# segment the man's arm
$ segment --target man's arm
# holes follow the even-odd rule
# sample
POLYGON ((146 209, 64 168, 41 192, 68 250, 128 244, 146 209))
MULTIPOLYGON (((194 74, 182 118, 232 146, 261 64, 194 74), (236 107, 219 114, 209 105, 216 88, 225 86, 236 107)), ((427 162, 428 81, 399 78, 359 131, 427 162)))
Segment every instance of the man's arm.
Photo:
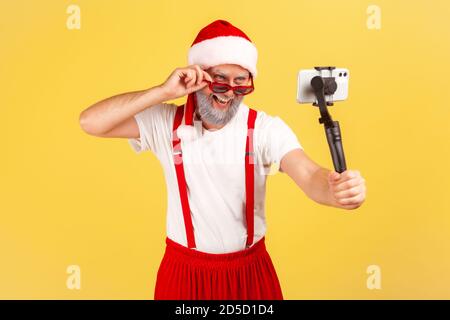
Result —
POLYGON ((92 135, 105 137, 139 138, 139 128, 134 117, 138 113, 145 109, 159 104, 165 101, 174 99, 185 96, 191 93, 206 87, 208 83, 205 80, 213 81, 207 72, 202 69, 199 65, 191 65, 184 68, 176 68, 163 84, 144 90, 120 94, 103 100, 96 103, 80 113, 79 119, 80 125, 85 132, 92 135))
POLYGON ((327 178, 329 170, 321 167, 306 155, 306 153, 301 149, 295 149, 285 154, 280 163, 281 168, 303 191, 311 199, 320 204, 332 206, 337 206, 332 200, 331 194, 328 187, 327 178))
POLYGON ((294 149, 286 154, 282 159, 280 165, 282 171, 289 175, 308 197, 320 204, 345 209, 356 209, 361 205, 365 198, 365 181, 360 175, 358 171, 348 170, 341 174, 336 173, 328 169, 321 167, 306 155, 302 149, 294 149), (332 173, 336 174, 335 177, 332 173))
POLYGON ((156 105, 167 100, 169 97, 166 91, 159 85, 149 89, 121 94, 105 99, 96 103, 83 111, 80 115, 79 119, 80 125, 85 132, 89 134, 101 137, 139 138, 139 128, 133 116, 148 107, 156 105))

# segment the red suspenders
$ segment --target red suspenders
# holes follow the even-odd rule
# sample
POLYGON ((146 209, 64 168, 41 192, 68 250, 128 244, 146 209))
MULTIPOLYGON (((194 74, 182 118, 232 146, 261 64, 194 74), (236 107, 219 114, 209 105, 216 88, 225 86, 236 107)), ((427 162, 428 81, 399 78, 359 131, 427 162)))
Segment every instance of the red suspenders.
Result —
POLYGON ((249 109, 249 113, 248 117, 247 126, 246 150, 245 157, 245 172, 246 194, 246 212, 247 232, 248 233, 246 246, 249 247, 252 245, 254 236, 254 159, 253 136, 254 126, 257 113, 254 109, 249 109))
MULTIPOLYGON (((186 232, 188 248, 196 248, 194 233, 190 210, 186 183, 182 158, 181 142, 176 133, 178 127, 181 123, 184 112, 184 106, 182 106, 177 108, 173 125, 173 138, 172 142, 173 146, 173 156, 177 178, 186 232)), ((253 139, 253 131, 257 113, 254 109, 249 109, 247 128, 246 148, 245 155, 245 174, 246 196, 246 213, 247 235, 246 247, 250 247, 252 245, 254 236, 254 162, 253 139)))
POLYGON ((183 164, 182 159, 181 141, 178 137, 176 132, 178 127, 181 123, 183 116, 184 106, 177 108, 176 114, 174 119, 173 130, 173 155, 177 177, 180 196, 185 226, 187 239, 187 243, 189 248, 194 248, 196 247, 191 217, 186 184, 183 164))

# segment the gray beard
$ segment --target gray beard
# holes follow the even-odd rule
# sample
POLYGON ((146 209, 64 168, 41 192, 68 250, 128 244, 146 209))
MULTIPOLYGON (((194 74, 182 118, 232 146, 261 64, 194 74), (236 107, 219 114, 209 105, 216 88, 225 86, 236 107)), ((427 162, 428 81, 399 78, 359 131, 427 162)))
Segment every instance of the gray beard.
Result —
POLYGON ((210 96, 205 95, 201 90, 195 91, 197 103, 196 112, 199 116, 202 121, 205 121, 213 125, 221 126, 227 124, 234 116, 238 110, 242 100, 244 96, 234 96, 230 105, 227 109, 223 111, 215 108, 213 105, 213 94, 210 94, 210 96))

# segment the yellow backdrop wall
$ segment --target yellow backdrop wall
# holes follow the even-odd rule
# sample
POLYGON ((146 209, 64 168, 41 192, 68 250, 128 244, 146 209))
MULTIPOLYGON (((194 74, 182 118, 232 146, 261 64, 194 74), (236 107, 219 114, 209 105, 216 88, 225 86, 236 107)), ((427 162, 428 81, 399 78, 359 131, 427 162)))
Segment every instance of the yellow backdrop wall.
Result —
POLYGON ((267 244, 287 299, 373 299, 450 298, 450 216, 449 191, 450 91, 447 87, 450 70, 450 1, 424 1, 233 1, 216 6, 210 1, 107 1, 93 0, 63 1, 1 0, 0 5, 0 111, 2 144, 0 162, 0 298, 51 299, 151 299, 157 270, 164 251, 166 192, 162 169, 152 153, 135 154, 126 140, 97 138, 82 132, 78 120, 80 112, 98 100, 123 92, 148 88, 162 83, 174 68, 187 65, 187 51, 199 30, 216 19, 225 19, 244 30, 259 50, 258 71, 254 93, 245 99, 251 107, 281 117, 294 130, 308 155, 324 167, 333 168, 330 155, 317 108, 296 103, 297 71, 319 65, 332 65, 349 68, 351 73, 349 99, 329 108, 333 118, 340 122, 348 168, 361 171, 367 185, 367 201, 356 211, 348 211, 322 206, 307 198, 288 176, 280 173, 269 177, 267 195, 267 244), (381 288, 372 290, 367 286, 369 266, 377 266, 381 276, 381 288), (80 267, 81 286, 78 290, 67 285, 72 265, 80 267), (370 28, 372 4, 381 11, 381 28, 370 28), (79 8, 79 29, 73 28, 73 8, 79 8))

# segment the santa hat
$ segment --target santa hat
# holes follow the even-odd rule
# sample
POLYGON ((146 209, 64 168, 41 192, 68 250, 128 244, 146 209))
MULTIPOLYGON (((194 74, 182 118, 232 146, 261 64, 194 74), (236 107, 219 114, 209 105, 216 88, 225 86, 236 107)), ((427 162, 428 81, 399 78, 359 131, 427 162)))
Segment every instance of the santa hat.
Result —
MULTIPOLYGON (((216 20, 205 27, 201 29, 191 46, 188 53, 188 65, 196 64, 205 69, 216 65, 225 64, 236 64, 246 69, 252 74, 253 78, 256 78, 257 72, 256 64, 257 62, 257 49, 248 36, 238 28, 234 26, 229 22, 224 20, 216 20)), ((193 127, 194 112, 196 105, 196 101, 195 92, 188 94, 184 116, 184 124, 180 125, 177 131, 177 136, 184 140, 192 140, 199 136, 199 132, 193 127)))

